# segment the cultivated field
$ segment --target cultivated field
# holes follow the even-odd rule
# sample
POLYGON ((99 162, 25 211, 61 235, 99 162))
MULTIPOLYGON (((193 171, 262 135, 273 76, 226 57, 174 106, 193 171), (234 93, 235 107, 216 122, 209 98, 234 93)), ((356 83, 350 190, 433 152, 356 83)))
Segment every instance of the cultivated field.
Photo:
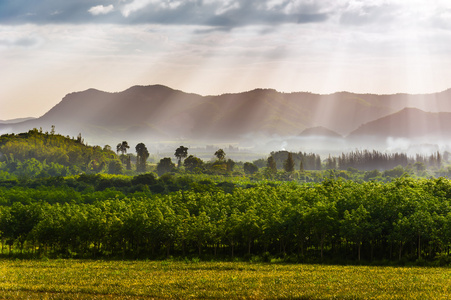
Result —
POLYGON ((216 262, 136 261, 37 260, 0 260, 0 299, 178 299, 345 299, 449 299, 451 294, 451 270, 446 268, 339 266, 276 264, 229 262, 216 262))

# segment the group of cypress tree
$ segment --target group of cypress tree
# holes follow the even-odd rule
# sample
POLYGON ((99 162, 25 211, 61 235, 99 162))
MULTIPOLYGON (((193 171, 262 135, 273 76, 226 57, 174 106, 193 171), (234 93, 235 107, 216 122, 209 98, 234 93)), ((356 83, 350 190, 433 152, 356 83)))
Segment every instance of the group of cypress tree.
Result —
POLYGON ((449 155, 446 151, 444 157, 438 151, 428 156, 418 154, 411 157, 404 153, 384 153, 374 150, 358 150, 336 156, 329 155, 323 162, 320 155, 312 153, 309 154, 301 152, 296 153, 283 150, 285 151, 270 152, 270 162, 268 159, 267 166, 273 169, 281 168, 288 172, 292 172, 297 169, 302 171, 307 170, 319 170, 328 169, 347 170, 351 168, 363 171, 380 170, 380 171, 389 170, 399 166, 404 167, 417 164, 418 166, 438 168, 442 168, 443 162, 447 161, 449 155))

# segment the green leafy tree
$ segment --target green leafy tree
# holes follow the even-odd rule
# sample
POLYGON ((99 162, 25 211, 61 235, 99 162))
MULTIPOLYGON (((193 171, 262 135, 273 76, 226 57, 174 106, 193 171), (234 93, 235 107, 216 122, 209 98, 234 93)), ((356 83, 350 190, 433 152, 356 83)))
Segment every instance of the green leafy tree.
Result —
POLYGON ((361 254, 361 247, 363 239, 367 235, 370 228, 369 212, 361 204, 357 209, 350 212, 347 209, 344 213, 343 220, 341 220, 341 226, 342 236, 357 244, 358 250, 358 259, 360 262, 361 254))
POLYGON ((296 246, 297 246, 299 254, 304 258, 304 253, 306 238, 309 234, 310 228, 307 223, 306 217, 307 213, 306 208, 303 203, 296 203, 291 210, 288 216, 284 216, 288 222, 288 227, 287 231, 292 237, 296 246))
POLYGON ((386 170, 383 172, 383 176, 386 177, 397 178, 401 177, 404 173, 404 168, 402 166, 398 166, 390 170, 386 170))
POLYGON ((127 141, 123 141, 123 142, 118 144, 116 147, 117 152, 119 155, 119 151, 122 155, 125 155, 127 153, 127 149, 128 149, 131 147, 129 146, 127 141))
POLYGON ((379 170, 376 169, 371 171, 366 171, 364 174, 363 180, 364 179, 366 181, 374 180, 375 179, 380 178, 382 174, 379 170))
POLYGON ((312 231, 315 235, 319 245, 321 255, 321 259, 323 259, 324 246, 326 245, 328 239, 332 234, 337 227, 338 218, 337 217, 337 210, 334 202, 328 201, 328 199, 321 200, 319 199, 308 211, 306 218, 312 231))
POLYGON ((196 170, 200 171, 202 169, 203 165, 203 161, 200 159, 192 155, 189 155, 184 161, 184 166, 187 171, 191 172, 195 172, 196 170))
POLYGON ((122 163, 118 160, 111 160, 108 164, 108 173, 111 174, 122 174, 123 170, 123 168, 122 163))
POLYGON ((398 217, 393 224, 393 229, 390 234, 389 238, 391 241, 399 244, 398 249, 398 259, 401 260, 404 246, 412 237, 415 234, 412 229, 412 225, 407 217, 402 215, 403 214, 399 213, 398 217))
POLYGON ((215 153, 214 155, 219 159, 217 160, 223 161, 225 158, 226 154, 223 149, 218 149, 215 153))
POLYGON ((243 241, 247 243, 247 252, 250 256, 251 252, 251 246, 253 241, 261 234, 262 228, 262 222, 261 218, 258 213, 257 209, 253 207, 249 207, 242 216, 241 221, 240 228, 243 240, 243 241))
POLYGON ((254 164, 249 162, 245 162, 243 168, 245 173, 248 174, 253 174, 257 172, 258 171, 258 167, 254 164))
POLYGON ((37 225, 41 217, 41 212, 39 208, 40 204, 36 203, 29 205, 23 205, 20 203, 14 203, 11 208, 10 213, 11 221, 9 231, 10 229, 10 238, 15 238, 19 245, 21 252, 22 252, 24 245, 33 229, 35 225, 37 225))
POLYGON ((277 171, 277 167, 276 162, 273 156, 269 156, 267 160, 267 167, 272 173, 276 173, 277 171))
POLYGON ((211 236, 211 231, 212 225, 210 221, 210 216, 209 218, 204 210, 197 215, 191 215, 189 219, 189 226, 190 224, 189 233, 189 239, 197 245, 198 255, 201 256, 202 252, 202 246, 210 240, 211 236))
POLYGON ((157 172, 159 176, 161 176, 166 173, 171 172, 175 169, 176 165, 172 162, 171 158, 164 158, 160 160, 160 161, 157 165, 157 172))
POLYGON ((419 260, 421 257, 421 252, 422 238, 427 238, 430 233, 434 227, 433 224, 433 219, 430 213, 423 206, 423 209, 419 209, 409 217, 409 222, 416 235, 417 239, 417 255, 419 260))
POLYGON ((228 172, 232 172, 234 168, 235 164, 235 163, 232 159, 228 159, 226 163, 227 170, 228 172))
POLYGON ((292 154, 290 151, 286 160, 284 163, 284 170, 287 172, 293 172, 295 164, 293 159, 292 154))
POLYGON ((149 153, 146 147, 143 143, 138 143, 135 148, 137 155, 136 168, 137 172, 145 172, 146 170, 146 163, 149 156, 149 153))
POLYGON ((177 159, 178 163, 178 168, 180 168, 182 163, 182 159, 186 158, 188 155, 188 148, 183 146, 179 146, 181 147, 177 148, 174 154, 174 155, 177 159))
POLYGON ((157 183, 157 180, 155 175, 153 174, 155 173, 144 173, 146 174, 141 174, 134 177, 133 178, 130 182, 134 185, 142 184, 147 185, 153 185, 157 183))

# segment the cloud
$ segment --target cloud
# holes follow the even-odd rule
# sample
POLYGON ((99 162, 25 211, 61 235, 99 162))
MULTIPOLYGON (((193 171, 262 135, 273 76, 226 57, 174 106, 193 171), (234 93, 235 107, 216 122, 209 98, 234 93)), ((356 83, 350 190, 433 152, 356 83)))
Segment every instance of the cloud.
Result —
POLYGON ((346 6, 342 12, 340 16, 340 23, 347 25, 364 25, 368 24, 375 23, 379 24, 383 26, 388 24, 394 21, 398 20, 401 15, 407 11, 401 5, 394 3, 390 3, 386 1, 372 1, 366 2, 354 1, 350 1, 346 6))
POLYGON ((138 11, 153 3, 157 2, 159 1, 149 0, 135 0, 125 5, 121 8, 121 11, 124 17, 128 17, 131 13, 138 11))
POLYGON ((132 24, 195 25, 233 28, 242 26, 263 24, 270 25, 288 23, 300 23, 323 22, 327 20, 332 11, 330 4, 332 0, 320 0, 321 5, 311 0, 114 0, 102 0, 103 4, 92 6, 92 0, 44 0, 40 1, 22 0, 13 1, 1 1, 0 6, 0 24, 16 24, 91 23, 132 24), (97 16, 93 20, 92 16, 97 16))
POLYGON ((110 4, 111 5, 106 6, 100 5, 91 7, 91 8, 87 11, 93 15, 102 15, 107 14, 113 11, 114 10, 114 6, 110 4))
POLYGON ((163 1, 157 0, 133 0, 132 2, 124 5, 121 9, 123 16, 126 17, 135 12, 144 10, 145 13, 147 10, 152 9, 153 11, 157 11, 161 12, 173 10, 178 8, 183 5, 194 1, 190 0, 167 0, 163 1))
POLYGON ((423 31, 434 28, 451 30, 451 5, 441 1, 413 0, 407 2, 400 0, 98 0, 98 4, 90 0, 42 0, 38 1, 24 0, 0 1, 0 25, 44 24, 98 24, 135 25, 189 25, 198 34, 207 34, 213 32, 229 32, 237 28, 257 26, 261 28, 275 28, 285 25, 301 24, 306 29, 308 24, 328 29, 321 32, 333 31, 338 33, 355 31, 370 35, 374 32, 390 33, 416 27, 423 31))
POLYGON ((221 15, 228 12, 229 11, 238 10, 241 6, 239 2, 238 1, 228 0, 229 1, 224 1, 220 7, 215 11, 215 15, 221 15))
POLYGON ((229 30, 232 28, 253 25, 274 25, 286 23, 300 23, 323 22, 328 19, 328 13, 325 9, 306 0, 288 1, 284 1, 283 5, 276 5, 270 1, 269 5, 261 5, 266 1, 248 0, 228 0, 224 1, 212 0, 167 0, 163 1, 151 0, 134 0, 123 5, 120 10, 126 22, 134 24, 152 23, 155 24, 176 24, 208 26, 218 28, 221 30, 229 30))
POLYGON ((413 10, 417 7, 427 7, 435 14, 442 14, 445 2, 420 0, 412 0, 413 4, 398 0, 280 0, 97 0, 103 3, 93 6, 92 0, 42 0, 38 1, 26 0, 8 0, 0 2, 0 24, 18 24, 89 23, 93 22, 123 24, 181 24, 211 26, 226 26, 230 28, 242 26, 264 24, 269 25, 299 23, 315 23, 336 20, 345 25, 361 25, 370 22, 383 22, 387 20, 395 20, 400 15, 413 10), (98 17, 93 20, 92 15, 98 17))
POLYGON ((0 39, 0 48, 4 47, 9 48, 13 47, 28 48, 36 46, 39 42, 36 38, 26 37, 19 37, 21 38, 7 39, 0 39))

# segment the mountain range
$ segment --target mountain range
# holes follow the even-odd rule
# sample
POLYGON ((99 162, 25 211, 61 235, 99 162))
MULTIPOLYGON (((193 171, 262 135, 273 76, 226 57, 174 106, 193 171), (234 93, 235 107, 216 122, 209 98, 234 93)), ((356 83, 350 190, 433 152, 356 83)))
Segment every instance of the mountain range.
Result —
POLYGON ((112 93, 91 89, 66 95, 61 102, 39 118, 16 122, 0 123, 0 133, 23 132, 37 127, 48 131, 53 124, 57 132, 64 135, 75 136, 81 133, 85 140, 95 144, 106 143, 114 145, 121 140, 151 142, 198 141, 239 143, 250 138, 263 139, 274 137, 293 137, 306 138, 314 136, 322 136, 355 141, 372 139, 381 141, 389 137, 414 139, 429 138, 446 139, 451 137, 451 89, 439 93, 415 95, 404 94, 382 95, 341 92, 325 95, 306 92, 284 93, 271 89, 257 89, 246 92, 213 96, 203 96, 172 89, 161 85, 135 86, 121 92, 112 93))

